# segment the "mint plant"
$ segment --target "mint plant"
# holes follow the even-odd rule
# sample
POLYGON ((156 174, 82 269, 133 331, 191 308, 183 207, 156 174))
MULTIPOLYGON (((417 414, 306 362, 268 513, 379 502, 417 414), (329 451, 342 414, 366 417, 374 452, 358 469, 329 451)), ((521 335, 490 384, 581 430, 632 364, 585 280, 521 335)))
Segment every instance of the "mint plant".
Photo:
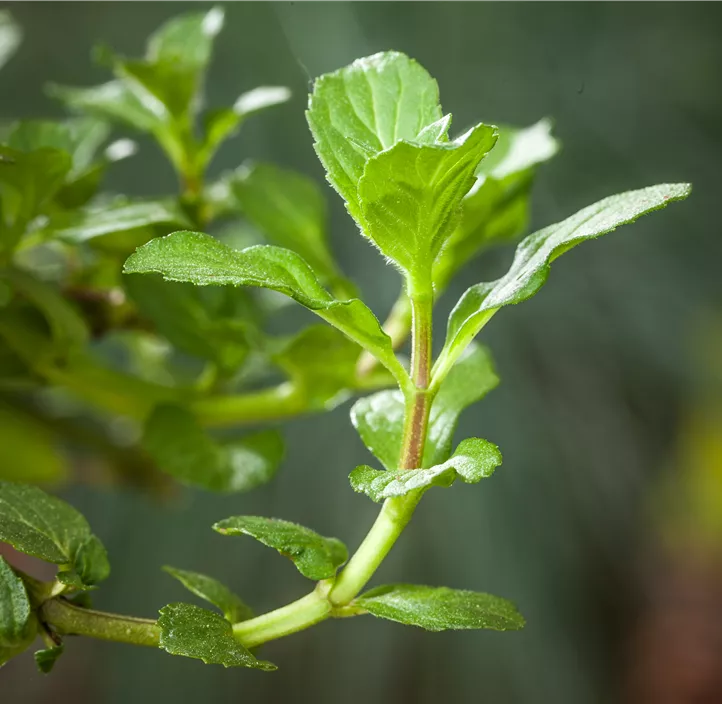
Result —
MULTIPOLYGON (((66 504, 30 486, 0 483, 0 539, 20 550, 60 566, 55 581, 43 584, 1 562, 0 641, 4 660, 26 649, 39 631, 48 646, 35 657, 46 672, 62 651, 64 636, 73 634, 163 648, 167 652, 227 666, 275 670, 254 648, 327 620, 367 614, 432 631, 451 629, 518 630, 525 622, 511 601, 481 592, 401 583, 366 588, 429 489, 488 479, 503 460, 496 444, 484 438, 466 438, 454 445, 455 426, 462 411, 485 396, 498 383, 489 352, 473 340, 500 309, 530 299, 545 284, 553 260, 577 245, 688 196, 688 184, 663 184, 612 196, 521 240, 509 271, 496 281, 477 283, 464 293, 449 316, 445 339, 437 355, 432 345, 434 304, 460 267, 489 246, 515 238, 526 220, 533 166, 553 156, 557 146, 545 121, 525 130, 501 129, 481 123, 450 138, 451 116, 442 113, 436 82, 418 63, 398 52, 385 52, 361 60, 315 81, 307 113, 317 155, 360 232, 401 274, 403 291, 385 327, 338 273, 310 222, 318 203, 303 195, 293 223, 282 218, 286 203, 266 196, 274 169, 255 170, 256 182, 243 191, 244 211, 261 213, 284 247, 269 243, 237 249, 206 233, 188 229, 148 241, 127 258, 123 271, 130 282, 152 281, 161 300, 170 286, 194 286, 183 292, 258 289, 277 292, 314 312, 327 326, 307 329, 274 356, 291 384, 241 401, 227 399, 214 420, 236 422, 245 414, 261 421, 332 404, 365 386, 392 385, 354 402, 350 419, 375 460, 350 472, 352 489, 383 505, 375 522, 353 555, 341 541, 285 520, 258 516, 232 516, 212 526, 221 535, 253 538, 290 559, 300 573, 315 584, 307 595, 258 617, 240 598, 209 576, 174 568, 165 568, 191 592, 218 610, 178 602, 163 607, 156 621, 93 611, 86 603, 87 593, 108 575, 107 555, 83 518, 66 504), (395 350, 409 334, 410 364, 395 350)), ((183 480, 222 489, 245 488, 265 472, 250 448, 266 442, 258 437, 220 452, 198 424, 213 414, 214 399, 181 405, 169 398, 143 397, 151 409, 143 432, 146 450, 183 480)), ((182 119, 163 143, 170 155, 187 142, 182 119)), ((149 70, 121 63, 118 76, 148 81, 149 70)), ((283 194, 305 194, 306 186, 293 177, 283 194)), ((202 190, 186 177, 184 195, 192 200, 202 190)), ((190 162, 173 156, 182 175, 190 162)))

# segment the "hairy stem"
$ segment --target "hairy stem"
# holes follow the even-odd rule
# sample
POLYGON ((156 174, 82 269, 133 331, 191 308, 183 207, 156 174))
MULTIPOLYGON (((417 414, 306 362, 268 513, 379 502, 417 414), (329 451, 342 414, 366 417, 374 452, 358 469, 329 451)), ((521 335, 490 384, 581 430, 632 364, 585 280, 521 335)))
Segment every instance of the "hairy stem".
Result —
POLYGON ((108 613, 82 608, 61 597, 56 597, 45 602, 40 609, 40 616, 43 622, 49 624, 53 630, 62 635, 82 635, 107 640, 145 646, 158 647, 161 633, 156 621, 108 613))

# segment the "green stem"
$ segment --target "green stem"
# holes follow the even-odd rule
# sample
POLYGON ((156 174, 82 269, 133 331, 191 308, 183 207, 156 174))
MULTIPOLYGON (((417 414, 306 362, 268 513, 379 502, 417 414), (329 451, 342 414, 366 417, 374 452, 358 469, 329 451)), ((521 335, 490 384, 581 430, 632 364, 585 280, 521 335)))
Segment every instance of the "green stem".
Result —
POLYGON ((160 634, 156 621, 108 613, 82 608, 60 597, 45 601, 40 610, 40 614, 42 621, 52 626, 53 630, 62 635, 82 635, 107 640, 145 646, 158 647, 160 634))
POLYGON ((250 620, 234 624, 233 629, 234 635, 245 647, 252 648, 265 642, 285 636, 305 629, 331 616, 332 606, 321 589, 317 587, 314 591, 300 599, 280 608, 250 620))

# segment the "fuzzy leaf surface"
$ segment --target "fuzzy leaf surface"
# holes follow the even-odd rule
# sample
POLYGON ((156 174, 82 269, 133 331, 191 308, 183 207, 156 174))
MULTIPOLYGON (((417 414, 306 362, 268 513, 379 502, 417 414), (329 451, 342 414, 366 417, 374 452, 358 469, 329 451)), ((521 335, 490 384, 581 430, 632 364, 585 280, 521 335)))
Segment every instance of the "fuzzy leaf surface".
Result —
POLYGON ((24 582, 12 569, 5 559, 0 556, 0 666, 27 648, 35 637, 34 621, 30 602, 24 582))
POLYGON ((36 487, 8 482, 0 482, 0 541, 6 542, 21 552, 61 566, 58 579, 79 580, 84 585, 93 585, 107 577, 110 569, 105 550, 97 537, 93 535, 85 518, 67 503, 42 491, 36 487))
POLYGON ((347 547, 336 538, 327 538, 303 526, 284 520, 253 516, 237 516, 220 521, 213 526, 216 531, 225 535, 247 535, 254 538, 266 546, 276 549, 279 553, 291 559, 301 574, 308 578, 316 581, 332 577, 348 557, 347 547))
POLYGON ((183 483, 216 492, 238 492, 249 491, 271 480, 277 470, 283 455, 283 442, 277 430, 264 430, 231 441, 217 442, 203 430, 193 415, 181 407, 172 405, 160 405, 152 413, 146 423, 141 444, 160 468, 183 483))
POLYGON ((457 477, 467 483, 474 483, 492 475, 495 468, 501 464, 502 458, 497 446, 486 440, 475 438, 470 438, 462 441, 450 459, 443 463, 424 469, 396 470, 377 470, 367 466, 357 467, 349 476, 353 491, 365 494, 378 503, 388 498, 403 496, 411 492, 433 486, 449 487, 457 477))
POLYGON ((363 230, 384 255, 390 258, 410 277, 412 284, 418 278, 430 289, 431 265, 445 241, 453 231, 462 200, 474 183, 476 170, 484 157, 495 144, 497 136, 496 129, 481 123, 454 141, 427 145, 400 142, 369 159, 358 185, 363 230))
POLYGON ((484 324, 500 307, 524 301, 536 294, 546 281, 552 261, 582 242, 603 235, 646 214, 662 208, 672 202, 686 198, 691 190, 689 184, 664 184, 611 196, 590 206, 561 222, 547 227, 525 238, 517 248, 511 268, 505 275, 496 281, 474 285, 466 291, 450 314, 445 345, 440 359, 445 365, 457 357, 475 336, 484 324))
POLYGON ((472 629, 490 629, 500 631, 521 629, 525 622, 513 603, 505 599, 484 593, 440 587, 406 584, 394 584, 371 589, 353 602, 375 616, 433 631, 472 629))
POLYGON ((215 579, 200 573, 165 566, 163 569, 182 584, 188 590, 200 598, 214 605, 222 611, 226 620, 233 624, 253 617, 253 612, 242 600, 223 584, 215 579))
POLYGON ((269 662, 256 659, 251 653, 234 638, 231 624, 220 615, 197 606, 183 603, 174 603, 161 608, 158 623, 160 630, 160 647, 171 654, 199 659, 208 664, 218 664, 228 667, 246 667, 268 671, 275 670, 276 666, 269 662))
POLYGON ((328 180, 345 200, 350 214, 360 223, 362 218, 358 192, 358 184, 370 157, 402 140, 413 141, 424 129, 443 118, 436 82, 421 65, 400 52, 384 52, 354 61, 351 65, 318 78, 310 97, 307 118, 314 137, 316 151, 326 170, 328 180))

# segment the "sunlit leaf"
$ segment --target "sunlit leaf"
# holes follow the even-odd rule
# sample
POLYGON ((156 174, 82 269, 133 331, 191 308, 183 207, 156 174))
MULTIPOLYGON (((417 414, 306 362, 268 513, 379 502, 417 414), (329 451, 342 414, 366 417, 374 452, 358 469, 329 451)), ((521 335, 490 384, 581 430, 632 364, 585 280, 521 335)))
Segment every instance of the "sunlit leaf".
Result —
POLYGON ((471 629, 490 629, 500 631, 521 629, 526 623, 512 602, 489 594, 463 590, 407 584, 394 584, 374 588, 356 599, 354 603, 375 616, 432 631, 471 629))
POLYGON ((291 559, 301 574, 312 580, 322 580, 333 576, 338 568, 348 559, 348 553, 344 544, 337 539, 324 537, 313 531, 297 524, 282 520, 253 516, 237 516, 222 520, 213 526, 216 531, 225 535, 247 535, 254 538, 266 546, 276 549, 279 553, 291 559))

